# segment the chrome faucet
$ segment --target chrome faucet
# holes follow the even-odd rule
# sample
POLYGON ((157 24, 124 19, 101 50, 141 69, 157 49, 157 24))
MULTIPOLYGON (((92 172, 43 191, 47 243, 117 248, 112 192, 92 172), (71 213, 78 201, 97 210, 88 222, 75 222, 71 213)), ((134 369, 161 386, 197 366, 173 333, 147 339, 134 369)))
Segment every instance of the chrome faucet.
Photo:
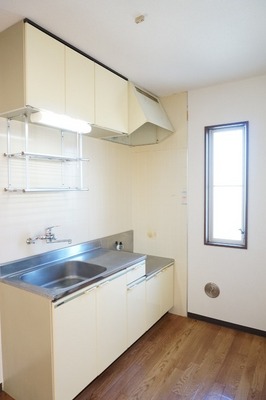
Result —
POLYGON ((58 226, 52 226, 45 229, 45 234, 43 235, 39 235, 34 238, 28 238, 26 241, 27 244, 36 244, 34 243, 38 240, 45 240, 47 244, 52 243, 57 243, 66 242, 71 245, 72 241, 71 239, 65 239, 57 240, 54 233, 52 231, 53 227, 54 228, 58 226))
POLYGON ((53 241, 54 240, 56 240, 55 235, 52 231, 52 229, 56 226, 52 226, 45 229, 45 231, 44 240, 45 238, 46 242, 50 242, 49 243, 53 241))

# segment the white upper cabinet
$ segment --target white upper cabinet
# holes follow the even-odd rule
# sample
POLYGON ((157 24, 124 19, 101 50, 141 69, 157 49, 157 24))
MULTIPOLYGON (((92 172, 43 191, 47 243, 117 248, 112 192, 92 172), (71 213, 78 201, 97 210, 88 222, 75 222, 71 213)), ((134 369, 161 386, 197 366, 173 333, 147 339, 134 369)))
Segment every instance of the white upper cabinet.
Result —
POLYGON ((0 108, 0 114, 14 116, 14 111, 30 106, 37 109, 47 110, 84 120, 103 130, 120 133, 128 133, 128 84, 127 80, 94 62, 84 55, 27 22, 21 21, 0 33, 0 85, 1 89, 0 108))
POLYGON ((67 115, 93 123, 94 121, 94 62, 68 47, 65 47, 65 82, 66 96, 65 111, 67 115))
POLYGON ((63 113, 72 117, 84 120, 93 123, 94 119, 94 62, 76 51, 66 46, 57 40, 28 24, 25 24, 25 40, 26 104, 37 108, 49 110, 59 113, 63 113))
POLYGON ((107 69, 95 63, 95 124, 98 126, 115 131, 126 133, 128 132, 128 82, 124 79, 113 73, 107 69))
POLYGON ((11 113, 15 110, 22 109, 28 106, 49 110, 59 113, 63 113, 65 109, 65 95, 64 52, 65 54, 64 45, 28 23, 21 21, 0 33, 0 63, 1 75, 0 73, 1 86, 0 113, 11 113))
POLYGON ((25 28, 25 105, 41 109, 49 110, 59 113, 65 113, 65 78, 64 74, 65 56, 65 49, 63 44, 31 25, 26 23, 25 28))
POLYGON ((1 90, 0 103, 0 113, 4 113, 21 108, 25 106, 25 94, 24 53, 24 22, 20 22, 0 33, 0 86, 1 90))
POLYGON ((34 108, 47 110, 62 114, 66 114, 93 123, 94 121, 94 62, 66 46, 58 40, 29 24, 21 21, 0 34, 0 53, 4 55, 0 60, 1 75, 0 79, 2 95, 0 101, 0 113, 7 113, 30 106, 34 108))

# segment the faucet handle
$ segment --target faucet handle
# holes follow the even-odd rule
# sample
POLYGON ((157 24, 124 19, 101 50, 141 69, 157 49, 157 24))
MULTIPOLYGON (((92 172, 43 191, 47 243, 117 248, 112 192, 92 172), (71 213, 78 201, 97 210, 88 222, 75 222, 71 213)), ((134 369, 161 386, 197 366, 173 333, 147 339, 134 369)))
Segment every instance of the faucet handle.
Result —
POLYGON ((56 226, 51 226, 46 228, 45 231, 47 233, 51 233, 52 229, 60 226, 58 225, 54 225, 56 226))

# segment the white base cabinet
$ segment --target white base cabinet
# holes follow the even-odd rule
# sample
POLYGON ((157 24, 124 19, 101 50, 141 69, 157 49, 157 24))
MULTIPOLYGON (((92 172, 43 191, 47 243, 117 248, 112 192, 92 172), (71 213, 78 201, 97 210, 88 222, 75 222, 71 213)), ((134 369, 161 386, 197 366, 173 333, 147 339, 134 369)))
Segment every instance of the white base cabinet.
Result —
POLYGON ((157 273, 148 278, 146 284, 146 298, 147 330, 155 323, 168 311, 173 307, 173 265, 170 265, 157 273))
POLYGON ((161 315, 160 310, 160 281, 159 277, 160 273, 157 274, 147 279, 146 284, 146 329, 148 330, 155 322, 159 320, 161 315))
POLYGON ((128 286, 127 291, 127 343, 128 347, 130 346, 144 334, 146 330, 146 307, 144 306, 146 302, 146 280, 147 279, 143 278, 128 286))
POLYGON ((172 265, 165 268, 161 271, 160 278, 160 288, 161 286, 160 299, 161 303, 160 304, 160 317, 170 310, 173 306, 174 286, 174 281, 173 277, 174 271, 174 266, 172 265))
POLYGON ((45 298, 17 288, 5 284, 1 284, 0 292, 1 296, 1 325, 3 361, 3 390, 16 400, 49 400, 54 399, 53 392, 52 372, 51 331, 51 302, 45 298))
POLYGON ((54 370, 54 385, 55 399, 71 400, 81 391, 98 375, 97 354, 96 305, 96 287, 95 287, 84 292, 77 296, 55 306, 52 311, 53 329, 53 348, 54 370))
POLYGON ((126 274, 125 271, 122 275, 111 279, 98 286, 97 291, 97 350, 98 348, 97 356, 99 368, 98 372, 100 373, 106 369, 109 365, 125 351, 127 347, 126 340, 126 274))
POLYGON ((146 264, 139 263, 108 278, 101 283, 83 289, 54 302, 47 298, 3 283, 0 284, 1 320, 2 329, 4 390, 17 400, 71 400, 116 359, 163 315, 173 306, 173 265, 167 267, 147 280, 140 277, 146 264), (136 279, 133 283, 130 279, 136 279))

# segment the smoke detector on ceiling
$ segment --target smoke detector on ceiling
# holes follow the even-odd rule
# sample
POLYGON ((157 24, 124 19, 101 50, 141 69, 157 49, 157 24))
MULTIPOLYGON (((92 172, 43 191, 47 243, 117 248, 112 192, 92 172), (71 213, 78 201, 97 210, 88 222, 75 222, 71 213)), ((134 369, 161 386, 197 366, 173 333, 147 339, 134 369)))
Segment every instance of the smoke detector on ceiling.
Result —
POLYGON ((145 20, 145 16, 144 15, 140 15, 136 17, 135 18, 135 23, 137 24, 141 23, 145 20))

